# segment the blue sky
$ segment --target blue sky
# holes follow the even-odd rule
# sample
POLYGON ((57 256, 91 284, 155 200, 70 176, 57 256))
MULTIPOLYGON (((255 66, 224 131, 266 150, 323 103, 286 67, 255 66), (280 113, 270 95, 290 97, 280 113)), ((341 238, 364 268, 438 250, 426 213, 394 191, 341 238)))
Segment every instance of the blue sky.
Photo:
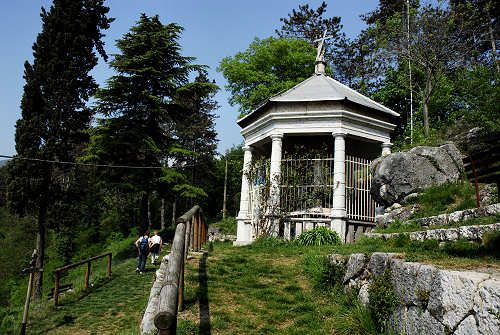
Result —
MULTIPOLYGON (((176 22, 185 28, 181 42, 184 55, 196 57, 197 63, 210 66, 209 75, 222 88, 216 98, 221 106, 216 112, 219 117, 216 122, 219 142, 218 150, 221 152, 244 141, 235 122, 238 115, 237 106, 233 107, 228 104, 228 95, 224 88, 226 82, 220 73, 216 72, 216 68, 223 57, 230 56, 246 48, 255 37, 265 38, 274 34, 274 30, 280 27, 279 18, 285 16, 301 4, 309 4, 311 8, 316 8, 321 4, 321 0, 302 1, 294 0, 254 0, 250 1, 230 0, 109 0, 105 2, 110 8, 110 16, 116 19, 105 33, 105 48, 108 54, 116 53, 115 41, 129 30, 143 12, 149 15, 158 14, 163 23, 176 22)), ((20 105, 24 84, 23 73, 25 60, 32 61, 32 45, 41 29, 40 10, 42 6, 48 9, 53 2, 48 0, 17 0, 13 1, 1 1, 0 10, 3 14, 0 23, 0 44, 2 48, 0 67, 0 155, 15 155, 15 122, 21 116, 20 105)), ((364 27, 359 15, 375 9, 379 0, 336 0, 327 2, 327 16, 341 16, 345 34, 352 37, 358 34, 364 27)), ((105 81, 113 73, 102 59, 92 73, 99 85, 104 85, 105 81)))

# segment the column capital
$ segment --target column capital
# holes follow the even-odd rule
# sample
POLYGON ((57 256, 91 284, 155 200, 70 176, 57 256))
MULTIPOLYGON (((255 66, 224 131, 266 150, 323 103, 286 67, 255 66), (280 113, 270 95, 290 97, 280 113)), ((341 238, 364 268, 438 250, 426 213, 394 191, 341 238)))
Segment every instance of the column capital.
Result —
POLYGON ((282 139, 284 135, 281 133, 273 133, 275 134, 271 134, 270 137, 272 140, 273 141, 280 140, 282 139))
POLYGON ((393 147, 393 144, 389 142, 383 142, 381 145, 381 146, 384 150, 384 148, 389 148, 389 149, 393 147))
POLYGON ((347 135, 347 133, 345 131, 341 130, 336 130, 331 133, 334 138, 337 137, 341 137, 345 138, 347 135))
POLYGON ((247 151, 251 152, 255 149, 253 147, 248 145, 245 145, 242 147, 243 151, 247 151))

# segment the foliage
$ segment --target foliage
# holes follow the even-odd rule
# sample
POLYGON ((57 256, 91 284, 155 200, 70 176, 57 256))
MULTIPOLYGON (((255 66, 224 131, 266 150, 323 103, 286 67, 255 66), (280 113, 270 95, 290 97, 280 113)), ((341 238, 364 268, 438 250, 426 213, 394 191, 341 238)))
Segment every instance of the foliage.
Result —
POLYGON ((270 37, 263 40, 256 38, 245 51, 239 52, 232 57, 226 57, 221 61, 217 70, 221 72, 228 82, 226 88, 230 93, 229 104, 234 105, 239 105, 240 116, 244 116, 268 98, 292 87, 312 75, 314 71, 315 52, 313 47, 305 41, 295 39, 270 37))
POLYGON ((292 38, 303 39, 311 43, 322 37, 325 30, 328 29, 328 35, 332 36, 334 40, 338 37, 339 32, 341 28, 341 18, 336 16, 329 18, 325 18, 323 17, 326 12, 327 4, 323 1, 319 7, 315 10, 311 8, 310 9, 308 4, 303 5, 299 5, 298 10, 293 9, 291 14, 288 14, 288 18, 280 18, 280 22, 283 24, 280 30, 275 30, 276 34, 281 38, 292 38))
POLYGON ((221 234, 234 235, 236 235, 237 231, 237 221, 235 217, 226 217, 226 218, 219 221, 212 225, 210 226, 212 226, 219 229, 221 234))
POLYGON ((342 243, 339 236, 338 236, 337 232, 329 230, 329 229, 323 226, 321 227, 317 227, 311 230, 304 232, 296 239, 295 243, 302 246, 321 245, 334 245, 342 243))
POLYGON ((369 307, 378 331, 385 332, 387 328, 387 321, 390 315, 399 302, 398 297, 391 283, 391 275, 390 270, 386 270, 383 275, 375 279, 369 288, 369 307))

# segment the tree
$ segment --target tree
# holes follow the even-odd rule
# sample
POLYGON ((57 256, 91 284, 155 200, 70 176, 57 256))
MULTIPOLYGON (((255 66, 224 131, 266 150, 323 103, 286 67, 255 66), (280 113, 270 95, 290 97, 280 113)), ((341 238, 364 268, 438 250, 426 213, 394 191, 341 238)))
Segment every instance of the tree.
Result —
POLYGON ((270 97, 297 84, 313 74, 316 55, 314 47, 309 43, 303 40, 268 37, 263 40, 256 38, 245 51, 239 52, 234 57, 225 57, 221 62, 217 70, 221 72, 228 82, 227 88, 231 94, 229 102, 234 107, 237 103, 242 117, 265 100, 270 97))
POLYGON ((174 23, 163 25, 157 16, 149 17, 143 13, 136 25, 117 42, 119 52, 109 64, 118 74, 108 80, 105 88, 99 90, 96 95, 97 99, 96 110, 106 117, 99 120, 99 126, 92 130, 92 140, 87 152, 86 161, 145 167, 142 169, 114 171, 103 176, 109 184, 125 192, 141 192, 141 229, 145 230, 149 227, 148 216, 148 203, 151 192, 155 189, 158 179, 163 176, 160 167, 164 167, 169 152, 177 141, 175 137, 175 129, 180 129, 185 123, 186 110, 176 101, 179 88, 187 84, 190 72, 202 70, 202 66, 191 64, 195 58, 182 56, 180 52, 181 47, 178 41, 183 28, 174 23), (159 167, 153 169, 147 167, 159 167))
POLYGON ((500 4, 498 1, 488 0, 450 0, 450 2, 452 9, 458 17, 479 27, 480 28, 472 32, 477 34, 477 36, 472 36, 476 43, 476 47, 473 53, 478 53, 480 54, 489 49, 491 49, 491 58, 495 65, 496 71, 500 73, 500 63, 497 52, 496 44, 499 38, 500 24, 500 4))
MULTIPOLYGON (((89 74, 98 61, 94 48, 106 60, 101 31, 108 28, 113 19, 106 17, 109 9, 103 5, 104 0, 55 0, 48 13, 42 8, 42 30, 33 46, 33 65, 26 61, 24 76, 26 82, 21 103, 22 117, 16 124, 16 148, 18 156, 47 160, 74 161, 76 156, 88 139, 86 131, 90 125, 92 112, 85 104, 98 86, 89 74)), ((36 263, 36 269, 43 269, 46 231, 51 218, 50 213, 63 204, 68 184, 68 169, 51 164, 41 164, 15 159, 9 166, 9 179, 8 200, 11 211, 23 216, 28 215, 36 217, 38 257, 36 263)), ((43 272, 36 271, 34 278, 34 296, 39 299, 42 295, 43 272)))
POLYGON ((416 80, 415 91, 420 95, 423 114, 422 118, 425 137, 429 137, 429 108, 437 86, 448 75, 459 68, 465 68, 468 56, 475 45, 470 39, 464 38, 466 32, 474 29, 466 22, 457 20, 456 15, 452 11, 428 4, 415 10, 411 18, 411 26, 409 38, 407 34, 405 16, 397 13, 382 26, 378 25, 375 30, 379 45, 385 48, 396 63, 403 59, 411 59, 412 71, 421 72, 424 79, 420 84, 416 80))
POLYGON ((334 41, 339 37, 339 33, 342 27, 341 23, 341 18, 336 16, 329 18, 325 18, 323 17, 326 13, 327 4, 323 1, 319 7, 315 10, 311 8, 310 9, 308 4, 299 6, 298 10, 293 9, 291 14, 288 14, 288 18, 279 18, 283 25, 280 30, 275 30, 276 34, 281 38, 293 38, 305 40, 313 44, 315 40, 321 37, 327 28, 330 36, 331 35, 334 41))

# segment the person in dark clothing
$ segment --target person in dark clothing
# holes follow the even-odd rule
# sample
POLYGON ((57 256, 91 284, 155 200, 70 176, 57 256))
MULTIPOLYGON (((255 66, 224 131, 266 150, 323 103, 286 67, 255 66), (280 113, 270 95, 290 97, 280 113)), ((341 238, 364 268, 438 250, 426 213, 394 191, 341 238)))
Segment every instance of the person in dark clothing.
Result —
POLYGON ((147 257, 149 252, 149 234, 150 233, 146 232, 135 242, 135 246, 138 248, 139 256, 139 257, 137 265, 136 272, 140 272, 140 274, 143 274, 145 268, 146 262, 147 257))

